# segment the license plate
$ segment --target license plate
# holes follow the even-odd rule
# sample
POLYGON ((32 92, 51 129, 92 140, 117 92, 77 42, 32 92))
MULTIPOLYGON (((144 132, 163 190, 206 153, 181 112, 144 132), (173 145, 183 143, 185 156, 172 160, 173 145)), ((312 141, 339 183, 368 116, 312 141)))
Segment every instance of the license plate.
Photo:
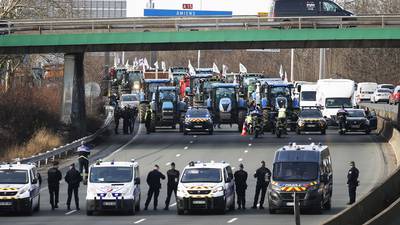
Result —
POLYGON ((289 206, 294 206, 294 202, 287 202, 286 205, 289 206))
POLYGON ((202 128, 204 126, 200 125, 195 125, 194 128, 202 128))
POLYGON ((195 200, 193 201, 192 202, 192 203, 198 205, 205 204, 207 203, 203 200, 195 200))
POLYGON ((103 202, 103 205, 106 206, 115 206, 116 204, 116 202, 103 202))
POLYGON ((307 127, 316 127, 316 125, 314 124, 308 124, 307 127))
POLYGON ((355 128, 360 128, 360 125, 353 125, 350 127, 355 128))
POLYGON ((11 206, 12 204, 12 202, 0 202, 0 206, 11 206))

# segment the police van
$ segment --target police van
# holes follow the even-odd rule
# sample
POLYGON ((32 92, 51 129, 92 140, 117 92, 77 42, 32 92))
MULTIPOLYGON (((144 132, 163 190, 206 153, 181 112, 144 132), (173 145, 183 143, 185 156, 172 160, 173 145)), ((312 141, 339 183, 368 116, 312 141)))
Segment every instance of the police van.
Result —
POLYGON ((6 164, 0 165, 0 212, 19 212, 23 213, 27 215, 32 215, 33 211, 39 211, 40 207, 40 175, 38 174, 36 166, 32 164, 23 164, 18 163, 14 164, 6 164))
POLYGON ((213 162, 208 163, 196 162, 191 162, 183 170, 179 181, 177 193, 177 211, 178 215, 183 215, 185 211, 204 210, 216 211, 220 213, 225 213, 227 209, 232 210, 235 208, 235 194, 232 167, 227 163, 223 162, 219 163, 213 162))
POLYGON ((140 200, 141 196, 139 167, 138 163, 133 160, 130 162, 103 162, 99 161, 89 167, 89 177, 87 187, 87 194, 86 198, 87 206, 87 215, 93 215, 94 212, 99 211, 122 211, 132 215, 134 215, 136 211, 140 211, 140 200))
POLYGON ((294 143, 283 147, 276 151, 273 164, 272 178, 268 188, 269 208, 270 213, 274 214, 276 210, 288 208, 293 208, 294 192, 298 198, 300 203, 300 208, 305 209, 309 209, 314 211, 320 213, 322 209, 331 209, 331 202, 333 183, 333 175, 331 158, 328 146, 320 144, 316 145, 313 143, 309 145, 297 145, 294 143))

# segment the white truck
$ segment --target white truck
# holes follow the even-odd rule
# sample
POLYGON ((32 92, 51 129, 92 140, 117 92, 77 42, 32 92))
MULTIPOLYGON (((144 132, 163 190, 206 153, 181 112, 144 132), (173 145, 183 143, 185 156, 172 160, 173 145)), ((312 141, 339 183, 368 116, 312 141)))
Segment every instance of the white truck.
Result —
POLYGON ((346 108, 353 108, 355 104, 354 97, 355 87, 355 83, 353 80, 345 79, 322 79, 317 81, 317 105, 321 107, 323 116, 327 119, 329 125, 336 124, 336 116, 339 109, 343 106, 346 108))
POLYGON ((316 94, 317 90, 317 86, 314 82, 314 84, 305 84, 301 85, 300 98, 300 107, 308 107, 315 106, 317 105, 316 94))
POLYGON ((133 160, 130 162, 103 162, 99 161, 90 166, 87 188, 86 203, 87 201, 86 212, 89 217, 96 211, 107 211, 126 212, 133 215, 140 210, 140 198, 141 194, 140 187, 140 182, 139 167, 138 163, 133 160))
POLYGON ((378 86, 378 84, 373 82, 360 82, 362 83, 358 83, 357 87, 356 94, 355 93, 357 103, 359 103, 366 100, 367 101, 369 101, 374 93, 378 86))

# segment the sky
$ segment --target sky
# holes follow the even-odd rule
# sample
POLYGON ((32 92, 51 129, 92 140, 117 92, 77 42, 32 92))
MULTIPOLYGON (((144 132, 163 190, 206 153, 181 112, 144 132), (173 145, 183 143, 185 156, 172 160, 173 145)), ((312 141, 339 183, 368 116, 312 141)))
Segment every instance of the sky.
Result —
MULTIPOLYGON (((155 9, 177 9, 181 10, 183 4, 193 4, 193 10, 204 10, 227 11, 232 11, 233 15, 257 15, 258 12, 269 12, 272 0, 207 0, 153 0, 155 9)), ((147 7, 149 0, 127 0, 127 17, 142 17, 144 8, 148 8, 147 7)))

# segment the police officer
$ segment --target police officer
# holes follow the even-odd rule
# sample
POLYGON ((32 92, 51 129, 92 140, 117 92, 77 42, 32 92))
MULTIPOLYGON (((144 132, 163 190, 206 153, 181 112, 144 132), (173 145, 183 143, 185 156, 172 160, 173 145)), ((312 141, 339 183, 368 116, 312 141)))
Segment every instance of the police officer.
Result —
POLYGON ((79 172, 81 175, 84 181, 86 182, 86 180, 89 168, 89 160, 90 150, 89 146, 85 145, 84 141, 81 142, 81 146, 79 146, 77 150, 79 157, 78 156, 79 168, 79 172))
POLYGON ((237 199, 238 209, 246 209, 245 206, 245 202, 246 202, 245 198, 245 194, 247 187, 247 183, 246 183, 248 176, 247 172, 243 170, 245 169, 244 168, 243 164, 240 164, 239 166, 239 170, 234 173, 235 184, 236 186, 237 199))
POLYGON ((147 180, 146 179, 148 186, 149 184, 149 188, 146 201, 144 210, 148 210, 148 206, 152 198, 152 197, 154 193, 154 210, 157 210, 158 200, 159 193, 161 188, 161 184, 160 180, 162 179, 164 180, 165 179, 165 175, 162 174, 159 170, 159 166, 157 165, 155 165, 153 170, 152 171, 148 173, 147 180))
POLYGON ((50 203, 53 211, 56 208, 58 208, 59 196, 59 183, 61 179, 62 181, 62 175, 60 171, 58 169, 58 161, 54 161, 53 163, 53 167, 48 170, 48 188, 50 196, 50 203))
POLYGON ((340 111, 339 109, 337 113, 337 117, 339 124, 339 133, 342 134, 343 134, 343 130, 345 129, 346 118, 348 114, 348 113, 345 108, 344 105, 342 105, 340 111))
POLYGON ((151 121, 151 111, 150 104, 147 108, 145 116, 145 125, 147 133, 148 134, 150 134, 151 128, 150 129, 151 121))
POLYGON ((123 121, 123 133, 125 134, 129 134, 128 128, 129 126, 129 118, 130 120, 129 114, 129 110, 127 106, 125 106, 122 113, 123 121))
POLYGON ((116 106, 114 111, 114 115, 115 129, 115 134, 118 134, 119 123, 121 116, 121 109, 117 106, 116 106))
POLYGON ((253 177, 257 179, 257 180, 253 206, 252 208, 255 209, 257 208, 257 205, 260 193, 261 191, 261 198, 260 202, 259 209, 264 209, 263 205, 264 203, 267 187, 269 184, 270 179, 271 175, 271 171, 265 166, 265 161, 261 161, 261 168, 257 169, 253 177))
POLYGON ((165 202, 165 206, 164 210, 168 210, 169 208, 170 199, 173 191, 176 198, 178 184, 180 173, 179 171, 175 169, 175 164, 173 161, 171 164, 171 169, 167 171, 167 197, 165 202))
POLYGON ((80 174, 75 168, 75 164, 74 163, 70 165, 70 169, 67 173, 65 177, 65 180, 68 185, 68 189, 67 208, 69 210, 71 210, 70 207, 72 196, 73 193, 75 200, 76 210, 80 210, 79 205, 79 197, 78 192, 80 183, 82 180, 82 178, 80 174))
POLYGON ((351 168, 349 169, 347 177, 347 182, 349 194, 349 202, 346 204, 350 205, 354 203, 356 199, 356 189, 359 184, 358 178, 359 176, 359 170, 355 167, 355 163, 356 162, 352 161, 349 163, 351 168))

